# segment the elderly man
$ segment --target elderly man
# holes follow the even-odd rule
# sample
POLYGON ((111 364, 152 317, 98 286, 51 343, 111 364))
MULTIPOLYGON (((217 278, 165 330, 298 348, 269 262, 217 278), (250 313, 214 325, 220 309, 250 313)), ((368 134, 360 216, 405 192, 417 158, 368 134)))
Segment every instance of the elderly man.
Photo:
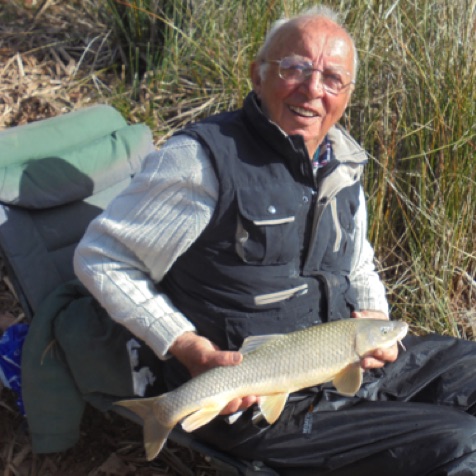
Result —
MULTIPOLYGON (((130 187, 91 225, 75 256, 76 273, 114 320, 128 328, 162 359, 161 371, 170 389, 214 366, 239 365, 242 359, 238 348, 248 335, 282 333, 341 318, 389 318, 384 289, 373 267, 373 251, 366 238, 366 208, 360 180, 366 154, 337 124, 348 104, 354 87, 357 63, 354 42, 330 9, 320 7, 274 25, 251 67, 253 89, 240 110, 217 115, 183 129, 149 157, 130 187)), ((408 338, 409 350, 397 359, 398 347, 378 351, 361 361, 366 373, 364 384, 355 398, 339 396, 328 384, 291 396, 278 422, 271 426, 253 421, 255 394, 231 401, 219 417, 196 432, 199 437, 240 457, 263 460, 284 474, 370 475, 384 472, 389 475, 476 474, 476 421, 471 414, 475 412, 476 384, 470 383, 475 361, 472 343, 435 336, 429 339, 408 338), (438 369, 432 363, 451 345, 459 350, 438 369), (231 425, 225 415, 243 409, 245 413, 231 425), (458 358, 472 359, 470 366, 456 366, 458 358)))

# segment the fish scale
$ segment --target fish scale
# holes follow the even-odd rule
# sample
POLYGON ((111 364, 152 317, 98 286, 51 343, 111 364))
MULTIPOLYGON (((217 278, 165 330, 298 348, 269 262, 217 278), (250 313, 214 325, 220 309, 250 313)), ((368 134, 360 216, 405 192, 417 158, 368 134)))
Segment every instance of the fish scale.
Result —
MULTIPOLYGON (((354 356, 359 359, 353 350, 351 335, 357 321, 352 320, 339 327, 339 330, 332 326, 314 326, 307 332, 289 334, 263 345, 258 352, 252 352, 244 356, 243 363, 237 367, 222 367, 213 369, 206 373, 209 386, 215 389, 216 393, 227 392, 232 388, 247 386, 246 390, 257 387, 266 388, 266 376, 269 376, 269 384, 276 388, 276 376, 283 376, 283 384, 289 389, 289 376, 305 378, 309 373, 309 369, 329 368, 332 372, 334 366, 339 365, 340 359, 346 358, 350 361, 354 356), (332 340, 338 345, 330 351, 317 348, 312 352, 308 351, 310 345, 319 340, 332 340), (294 354, 293 359, 277 359, 278 354, 286 354, 291 352, 294 354), (258 383, 249 384, 254 381, 258 383)), ((210 391, 203 386, 199 380, 192 379, 181 387, 173 398, 177 398, 175 407, 190 406, 199 407, 202 399, 210 398, 210 391)))
POLYGON ((172 428, 181 421, 185 430, 192 431, 209 422, 233 399, 250 395, 260 396, 260 410, 271 425, 281 413, 289 393, 330 381, 336 386, 337 391, 345 395, 354 395, 360 387, 362 380, 361 359, 375 350, 393 345, 407 334, 408 326, 405 322, 370 319, 343 319, 338 321, 319 325, 287 334, 253 337, 246 339, 242 348, 243 360, 239 365, 214 368, 192 379, 173 391, 157 397, 122 401, 116 403, 131 409, 144 420, 144 443, 148 459, 153 459, 160 451, 172 428))

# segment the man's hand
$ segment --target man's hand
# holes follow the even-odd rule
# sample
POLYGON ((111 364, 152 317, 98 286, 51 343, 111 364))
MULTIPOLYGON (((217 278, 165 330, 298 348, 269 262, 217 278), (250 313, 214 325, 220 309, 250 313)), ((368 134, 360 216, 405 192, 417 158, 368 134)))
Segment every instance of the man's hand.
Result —
MULTIPOLYGON (((232 351, 222 351, 214 344, 209 340, 192 332, 186 332, 177 338, 169 350, 171 354, 179 360, 188 370, 192 377, 194 377, 210 369, 219 366, 238 365, 243 361, 243 356, 240 352, 232 351)), ((258 401, 258 397, 254 396, 249 396, 231 400, 221 412, 222 415, 230 414, 240 410, 244 410, 258 401)))
MULTIPOLYGON (((380 368, 384 366, 386 362, 392 362, 396 360, 398 356, 398 345, 396 344, 386 349, 378 349, 370 356, 365 357, 361 361, 361 367, 364 369, 380 368)), ((362 318, 383 319, 388 320, 388 317, 383 312, 377 311, 364 311, 354 311, 351 315, 352 318, 362 318)))

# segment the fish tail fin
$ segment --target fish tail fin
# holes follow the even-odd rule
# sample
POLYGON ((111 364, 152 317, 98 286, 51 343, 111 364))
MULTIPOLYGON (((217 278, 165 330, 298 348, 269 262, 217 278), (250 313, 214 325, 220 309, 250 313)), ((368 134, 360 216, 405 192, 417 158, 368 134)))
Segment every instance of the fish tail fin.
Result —
POLYGON ((173 427, 162 424, 156 417, 154 411, 154 407, 162 397, 156 397, 126 400, 116 402, 114 403, 130 410, 141 418, 143 422, 143 426, 144 446, 146 453, 147 460, 150 461, 156 457, 162 449, 173 427))

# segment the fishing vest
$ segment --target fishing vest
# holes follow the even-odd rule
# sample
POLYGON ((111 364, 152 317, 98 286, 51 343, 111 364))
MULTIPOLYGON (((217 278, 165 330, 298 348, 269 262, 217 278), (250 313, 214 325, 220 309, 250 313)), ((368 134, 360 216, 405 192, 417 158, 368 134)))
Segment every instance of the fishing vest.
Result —
POLYGON ((340 129, 333 128, 329 136, 334 152, 341 149, 342 157, 333 156, 315 179, 302 136, 287 136, 264 116, 253 92, 246 98, 243 109, 217 115, 189 126, 180 132, 196 138, 207 151, 218 178, 219 194, 214 215, 203 233, 175 263, 160 284, 173 302, 195 325, 198 333, 207 337, 223 349, 238 349, 248 335, 288 332, 322 322, 348 317, 356 305, 348 279, 354 247, 355 214, 359 205, 360 176, 366 156, 340 129))

